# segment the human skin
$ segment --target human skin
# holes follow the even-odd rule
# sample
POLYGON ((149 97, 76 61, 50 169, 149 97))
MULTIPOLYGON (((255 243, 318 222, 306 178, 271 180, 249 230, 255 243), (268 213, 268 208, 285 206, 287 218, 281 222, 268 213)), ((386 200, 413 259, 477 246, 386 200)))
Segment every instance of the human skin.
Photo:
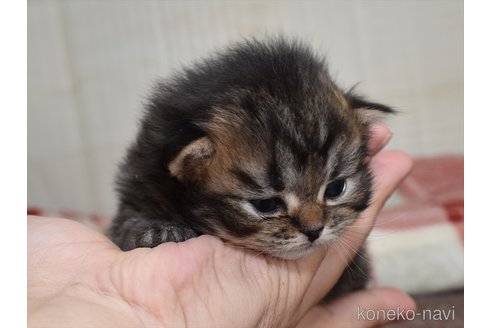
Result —
POLYGON ((306 258, 289 261, 266 257, 225 244, 217 238, 205 235, 179 243, 166 243, 153 248, 139 248, 124 253, 105 236, 78 223, 64 219, 28 217, 28 323, 30 327, 288 327, 372 327, 386 322, 357 320, 357 307, 365 309, 415 309, 415 303, 408 295, 391 288, 373 288, 349 294, 326 304, 318 304, 325 294, 332 288, 357 249, 364 241, 385 201, 411 169, 411 160, 401 152, 378 152, 388 141, 390 134, 387 128, 379 125, 372 127, 373 136, 369 145, 374 154, 370 164, 375 176, 375 191, 372 204, 341 239, 327 249, 321 248, 306 258))

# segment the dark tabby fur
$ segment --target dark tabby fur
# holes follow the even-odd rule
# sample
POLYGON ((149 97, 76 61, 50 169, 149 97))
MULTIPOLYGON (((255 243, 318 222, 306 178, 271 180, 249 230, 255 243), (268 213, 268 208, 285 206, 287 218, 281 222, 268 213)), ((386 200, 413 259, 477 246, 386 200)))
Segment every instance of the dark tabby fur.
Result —
MULTIPOLYGON (((242 42, 184 71, 169 81, 158 85, 143 118, 139 134, 121 166, 117 180, 119 208, 110 231, 111 239, 125 251, 140 247, 153 247, 167 241, 183 241, 201 234, 215 235, 232 244, 286 259, 307 255, 316 246, 328 244, 344 231, 370 203, 372 180, 367 163, 368 126, 377 112, 393 112, 389 107, 367 101, 336 86, 328 74, 325 63, 304 45, 279 38, 263 42, 254 40, 242 42)), ((364 287, 362 268, 364 264, 359 255, 353 269, 347 271, 346 278, 352 282, 350 286, 339 284, 338 290, 364 287)))

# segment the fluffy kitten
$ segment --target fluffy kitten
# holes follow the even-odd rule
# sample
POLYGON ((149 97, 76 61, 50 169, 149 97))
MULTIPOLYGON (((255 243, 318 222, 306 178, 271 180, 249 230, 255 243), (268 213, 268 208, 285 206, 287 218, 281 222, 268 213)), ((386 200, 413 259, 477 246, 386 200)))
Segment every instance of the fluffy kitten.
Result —
POLYGON ((288 259, 304 256, 318 246, 329 243, 342 234, 346 229, 370 203, 372 180, 367 161, 368 126, 377 114, 393 112, 386 106, 370 102, 338 88, 330 78, 324 61, 304 45, 282 39, 261 42, 255 40, 239 43, 188 69, 166 82, 158 85, 149 104, 138 135, 121 166, 117 180, 119 208, 110 231, 111 239, 124 250, 140 247, 152 247, 168 241, 183 241, 201 234, 215 235, 230 243, 278 257, 288 259))

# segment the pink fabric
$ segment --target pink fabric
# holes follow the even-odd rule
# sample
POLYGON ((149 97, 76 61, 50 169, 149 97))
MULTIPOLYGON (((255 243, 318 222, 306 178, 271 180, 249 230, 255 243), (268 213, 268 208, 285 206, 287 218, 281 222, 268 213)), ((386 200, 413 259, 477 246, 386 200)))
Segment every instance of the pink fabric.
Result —
POLYGON ((464 205, 464 160, 462 156, 442 156, 444 157, 416 159, 414 169, 410 175, 402 184, 397 191, 402 198, 404 203, 398 206, 383 210, 375 229, 409 229, 446 222, 454 225, 462 241, 463 237, 464 205))
POLYGON ((452 290, 464 287, 463 261, 464 233, 464 161, 462 156, 444 156, 442 157, 416 159, 414 170, 398 189, 397 194, 400 201, 398 205, 386 208, 381 213, 372 232, 367 241, 371 259, 373 284, 396 287, 415 294, 452 290))

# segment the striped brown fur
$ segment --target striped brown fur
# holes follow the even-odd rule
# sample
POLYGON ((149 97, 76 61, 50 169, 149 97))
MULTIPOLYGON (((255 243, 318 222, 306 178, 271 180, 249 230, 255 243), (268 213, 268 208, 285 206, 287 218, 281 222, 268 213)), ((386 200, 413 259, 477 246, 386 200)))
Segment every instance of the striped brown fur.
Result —
POLYGON ((110 236, 123 249, 154 246, 167 241, 182 241, 200 234, 213 234, 232 244, 282 258, 294 258, 305 255, 318 246, 330 243, 346 229, 371 202, 372 176, 367 164, 368 127, 375 113, 391 113, 389 107, 372 102, 339 88, 330 77, 323 59, 302 43, 279 38, 264 41, 244 40, 157 85, 143 118, 138 136, 120 167, 117 183, 119 209, 110 231, 110 236))

